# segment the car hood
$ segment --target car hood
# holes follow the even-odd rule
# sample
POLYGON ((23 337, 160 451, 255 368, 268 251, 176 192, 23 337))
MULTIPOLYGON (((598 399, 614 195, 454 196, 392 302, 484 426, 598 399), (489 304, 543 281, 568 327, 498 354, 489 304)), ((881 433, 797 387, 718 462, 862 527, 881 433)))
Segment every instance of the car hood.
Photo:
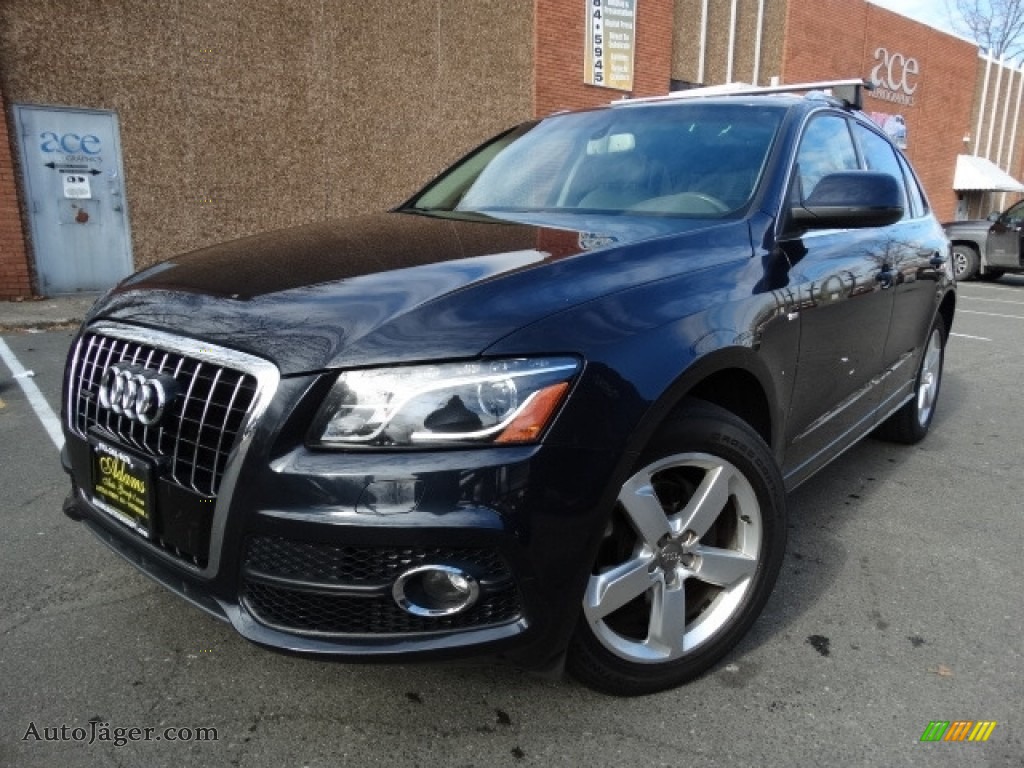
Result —
POLYGON ((505 217, 421 215, 409 212, 393 212, 271 232, 221 244, 160 263, 126 279, 94 307, 86 322, 106 319, 169 331, 268 358, 286 375, 346 366, 473 356, 516 329, 578 303, 680 271, 679 249, 695 238, 702 242, 692 258, 694 268, 729 259, 749 257, 751 250, 737 254, 737 235, 749 239, 744 221, 712 222, 668 218, 523 214, 505 217))

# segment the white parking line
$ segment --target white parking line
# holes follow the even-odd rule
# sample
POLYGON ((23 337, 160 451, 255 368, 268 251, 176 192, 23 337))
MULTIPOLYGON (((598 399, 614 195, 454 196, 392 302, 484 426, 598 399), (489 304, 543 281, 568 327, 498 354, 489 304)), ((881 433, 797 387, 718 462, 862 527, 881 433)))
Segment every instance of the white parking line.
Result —
POLYGON ((994 303, 1007 304, 1022 306, 1024 306, 1024 301, 1015 301, 1004 299, 989 298, 985 297, 964 295, 961 298, 968 301, 974 301, 994 303))
POLYGON ((961 309, 957 309, 957 314, 970 314, 994 317, 1024 320, 1024 316, 1009 315, 968 310, 961 309))
POLYGON ((0 356, 10 370, 14 379, 21 387, 26 397, 58 451, 62 450, 64 443, 64 438, 59 420, 56 416, 43 395, 29 374, 4 341, 0 338, 0 356))
POLYGON ((968 289, 982 291, 1014 291, 1019 292, 1023 286, 1019 283, 1012 283, 1008 284, 1004 283, 969 282, 967 283, 959 283, 958 287, 962 289, 968 289))
POLYGON ((989 342, 993 341, 989 338, 969 335, 965 334, 955 333, 950 333, 951 336, 968 339, 989 342))

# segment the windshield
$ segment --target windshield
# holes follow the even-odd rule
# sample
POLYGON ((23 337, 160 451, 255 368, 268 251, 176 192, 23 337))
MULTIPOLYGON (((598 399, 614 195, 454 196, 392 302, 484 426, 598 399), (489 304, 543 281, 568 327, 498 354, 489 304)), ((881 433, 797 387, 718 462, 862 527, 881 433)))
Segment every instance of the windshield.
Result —
POLYGON ((447 171, 407 204, 412 210, 477 212, 528 211, 588 212, 669 215, 708 218, 726 217, 746 206, 753 195, 784 112, 782 107, 729 104, 688 103, 675 105, 636 106, 556 116, 523 126, 497 137, 447 171))

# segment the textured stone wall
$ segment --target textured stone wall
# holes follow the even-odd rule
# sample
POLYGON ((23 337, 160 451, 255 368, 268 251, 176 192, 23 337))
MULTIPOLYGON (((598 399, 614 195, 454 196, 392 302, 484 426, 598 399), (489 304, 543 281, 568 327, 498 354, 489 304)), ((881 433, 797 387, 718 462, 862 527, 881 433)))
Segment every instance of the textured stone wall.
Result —
POLYGON ((0 5, 0 88, 9 102, 112 109, 119 117, 136 268, 215 241, 273 228, 384 209, 398 204, 444 166, 499 130, 532 115, 533 4, 527 0, 362 0, 356 4, 311 0, 267 0, 257 3, 214 0, 156 3, 140 0, 73 2, 69 0, 4 0, 0 5))
MULTIPOLYGON (((700 43, 703 13, 703 0, 675 0, 675 20, 672 63, 672 77, 679 80, 710 85, 727 82, 729 71, 729 45, 733 6, 727 0, 708 0, 708 15, 703 75, 700 66, 700 43)), ((772 77, 780 74, 787 0, 764 0, 763 6, 756 0, 738 0, 736 6, 736 29, 733 41, 732 82, 754 83, 756 62, 757 84, 766 86, 772 77), (761 12, 760 45, 758 39, 759 8, 761 12)))
POLYGON ((781 77, 784 52, 787 4, 786 0, 766 0, 761 63, 758 85, 768 85, 772 77, 781 77))
POLYGON ((700 83, 699 74, 701 19, 701 0, 674 0, 674 18, 671 69, 671 78, 692 83, 700 83))

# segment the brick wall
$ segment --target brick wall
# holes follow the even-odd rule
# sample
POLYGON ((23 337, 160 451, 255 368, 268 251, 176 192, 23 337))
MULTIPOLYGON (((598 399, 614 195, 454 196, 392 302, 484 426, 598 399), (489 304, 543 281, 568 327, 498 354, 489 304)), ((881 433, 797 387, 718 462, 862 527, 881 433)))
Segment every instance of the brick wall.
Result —
POLYGON ((28 263, 16 189, 12 144, 8 133, 7 114, 2 94, 0 94, 0 299, 26 297, 32 294, 30 271, 28 263))
MULTIPOLYGON (((919 73, 910 77, 916 85, 911 106, 867 97, 864 111, 903 115, 907 125, 908 145, 906 153, 920 176, 939 220, 953 219, 956 207, 956 196, 952 189, 957 154, 964 152, 962 139, 973 132, 971 120, 976 87, 976 47, 972 44, 861 0, 788 0, 782 74, 785 83, 853 77, 869 78, 877 63, 876 52, 884 47, 890 56, 896 54, 917 60, 919 73)), ((903 75, 898 62, 892 73, 898 78, 903 75)), ((1024 131, 1017 140, 1024 140, 1024 131)))
POLYGON ((865 35, 869 5, 863 0, 788 0, 786 7, 784 50, 781 75, 784 84, 869 75, 870 68, 865 69, 865 35))
POLYGON ((581 108, 604 104, 624 96, 660 95, 669 92, 674 18, 674 0, 639 0, 637 4, 636 43, 634 66, 634 90, 631 95, 621 91, 583 84, 587 7, 584 0, 535 0, 533 99, 534 115, 542 116, 558 110, 581 108))

